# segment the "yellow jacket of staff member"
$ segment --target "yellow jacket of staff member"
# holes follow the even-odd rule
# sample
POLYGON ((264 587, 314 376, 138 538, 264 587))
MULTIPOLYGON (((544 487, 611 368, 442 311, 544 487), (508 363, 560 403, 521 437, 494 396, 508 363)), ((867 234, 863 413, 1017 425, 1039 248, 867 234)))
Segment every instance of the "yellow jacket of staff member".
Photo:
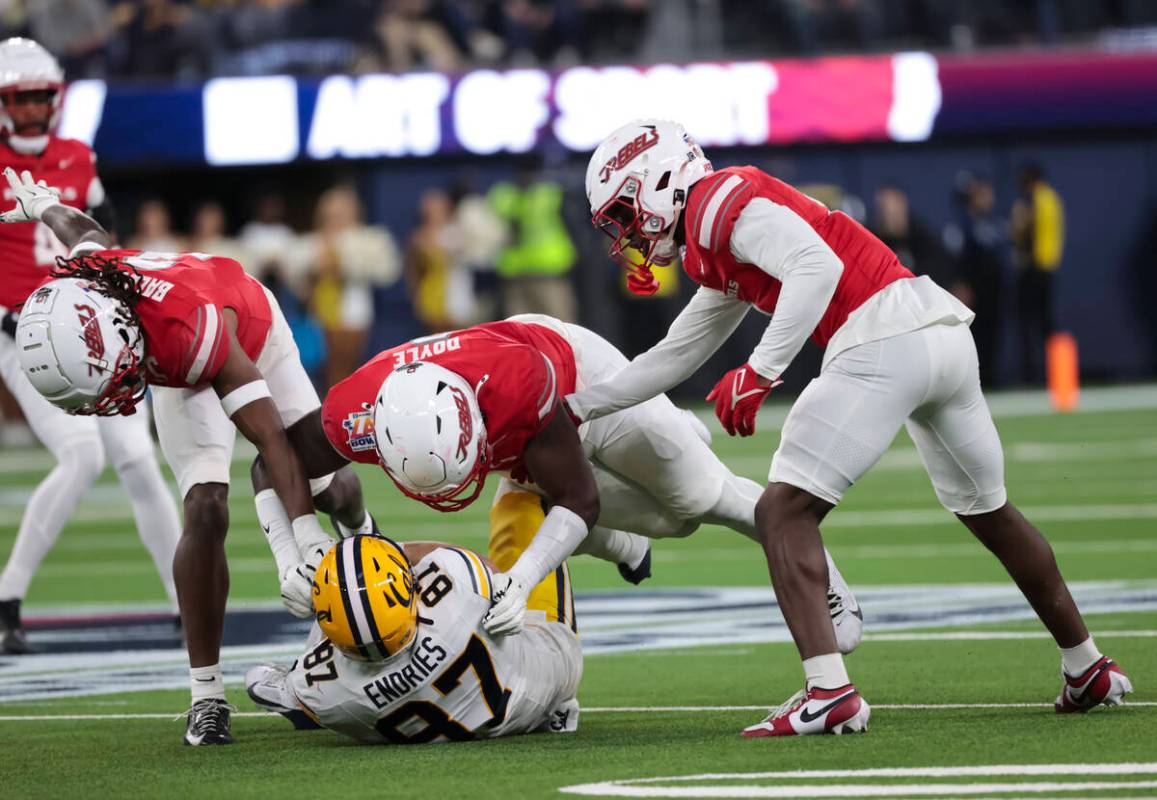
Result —
POLYGON ((561 214, 563 193, 559 185, 548 182, 538 182, 522 188, 511 183, 496 184, 489 193, 488 198, 495 213, 510 225, 512 230, 511 243, 500 255, 497 264, 497 273, 504 278, 527 276, 556 276, 568 273, 576 259, 576 251, 568 233, 561 214))
POLYGON ((1063 255, 1064 233, 1064 212, 1062 200, 1054 189, 1043 181, 1037 181, 1033 187, 1031 192, 1033 230, 1032 251, 1033 263, 1039 270, 1051 272, 1059 267, 1063 255))

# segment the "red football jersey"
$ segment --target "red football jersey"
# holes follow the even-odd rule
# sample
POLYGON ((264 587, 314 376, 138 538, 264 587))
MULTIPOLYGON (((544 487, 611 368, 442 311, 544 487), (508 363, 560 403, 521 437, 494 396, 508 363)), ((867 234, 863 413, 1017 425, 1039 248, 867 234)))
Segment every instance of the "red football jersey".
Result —
POLYGON ((766 198, 795 212, 813 228, 842 261, 844 269, 829 305, 811 337, 819 346, 825 346, 851 313, 876 293, 896 280, 914 277, 887 246, 860 224, 842 212, 829 210, 824 205, 753 166, 726 168, 710 174, 692 186, 685 211, 686 239, 683 266, 689 277, 699 284, 739 298, 754 305, 766 314, 773 315, 782 283, 756 266, 736 261, 730 250, 731 233, 741 212, 754 197, 766 198))
POLYGON ((255 361, 263 348, 272 323, 272 311, 264 288, 234 260, 200 253, 162 253, 134 250, 97 250, 96 254, 106 258, 118 258, 125 271, 137 274, 142 297, 135 309, 140 318, 144 336, 146 377, 150 383, 163 386, 191 388, 211 383, 226 360, 230 347, 223 310, 232 308, 237 318, 236 337, 246 354, 255 361))
MULTIPOLYGON (((67 255, 67 249, 44 223, 37 222, 0 224, 0 305, 12 308, 21 304, 44 279, 57 256, 67 255)), ((88 146, 76 140, 51 137, 45 151, 38 155, 21 154, 10 148, 6 142, 0 141, 0 170, 10 166, 19 173, 27 169, 36 181, 43 180, 50 186, 60 190, 62 203, 86 211, 90 200, 89 195, 97 179, 94 154, 88 146)), ((3 183, 3 211, 14 206, 11 189, 3 183)))
POLYGON ((567 342, 553 330, 531 323, 501 321, 420 339, 384 351, 330 390, 321 408, 323 425, 330 442, 347 460, 378 464, 372 409, 383 382, 396 368, 419 361, 437 364, 465 378, 476 389, 491 448, 490 470, 525 471, 522 455, 528 441, 543 429, 552 418, 560 399, 575 390, 576 370, 573 352, 567 342))

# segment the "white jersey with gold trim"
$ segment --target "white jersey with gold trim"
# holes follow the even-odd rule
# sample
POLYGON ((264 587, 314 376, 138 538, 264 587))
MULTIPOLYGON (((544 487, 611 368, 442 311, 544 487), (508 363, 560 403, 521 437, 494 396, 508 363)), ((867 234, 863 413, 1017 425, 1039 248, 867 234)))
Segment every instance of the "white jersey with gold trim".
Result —
POLYGON ((301 706, 323 726, 370 743, 417 743, 467 740, 553 729, 573 730, 578 717, 575 696, 582 671, 581 646, 568 618, 551 623, 542 612, 528 612, 526 628, 517 635, 492 639, 479 624, 491 605, 491 574, 481 559, 470 550, 448 547, 435 549, 413 567, 419 601, 418 630, 413 646, 386 661, 360 661, 347 658, 325 639, 293 664, 287 682, 301 706))

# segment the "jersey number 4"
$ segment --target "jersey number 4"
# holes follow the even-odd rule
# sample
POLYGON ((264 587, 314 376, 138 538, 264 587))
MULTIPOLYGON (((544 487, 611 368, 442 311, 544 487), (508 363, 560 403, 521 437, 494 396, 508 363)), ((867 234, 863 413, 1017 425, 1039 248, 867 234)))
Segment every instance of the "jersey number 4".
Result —
MULTIPOLYGON (((474 732, 455 720, 437 704, 427 701, 411 701, 380 719, 375 729, 390 742, 398 744, 429 743, 442 736, 451 741, 464 741, 474 739, 474 732), (401 728, 412 720, 420 720, 425 723, 424 727, 410 733, 403 733, 401 728)), ((443 671, 432 683, 433 687, 444 696, 458 688, 465 673, 473 668, 491 717, 482 724, 492 726, 500 725, 504 719, 511 692, 503 687, 495 671, 492 658, 483 641, 473 634, 464 652, 443 671)))

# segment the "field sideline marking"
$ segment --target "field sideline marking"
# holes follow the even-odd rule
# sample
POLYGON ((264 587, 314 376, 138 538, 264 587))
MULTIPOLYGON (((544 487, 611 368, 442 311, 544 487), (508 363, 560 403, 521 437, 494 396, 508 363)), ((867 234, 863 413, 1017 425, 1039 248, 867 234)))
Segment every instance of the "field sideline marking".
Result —
MULTIPOLYGON (((652 706, 588 707, 580 709, 580 713, 611 714, 616 713, 691 713, 757 711, 765 712, 771 707, 767 705, 736 705, 732 706, 652 706)), ((183 716, 183 712, 171 713, 131 713, 58 715, 54 714, 30 715, 0 715, 0 721, 106 721, 129 720, 175 720, 183 716)), ((942 704, 872 704, 872 710, 957 710, 1003 708, 1052 708, 1052 703, 946 703, 942 704)), ((235 712, 232 717, 251 718, 270 717, 275 715, 265 712, 235 712)), ((1125 702, 1124 707, 1157 707, 1157 701, 1125 702)))
POLYGON ((561 793, 607 797, 686 797, 690 798, 821 797, 988 796, 1005 793, 1036 795, 1043 793, 1157 788, 1157 781, 1063 781, 984 783, 922 783, 918 784, 864 783, 781 783, 796 780, 930 778, 1081 777, 1151 776, 1157 774, 1157 763, 1132 762, 1113 764, 1035 764, 944 767, 842 769, 736 773, 717 773, 610 780, 560 787, 561 793), (770 785, 733 782, 742 781, 778 781, 770 785), (727 781, 727 785, 697 785, 710 781, 727 781))

